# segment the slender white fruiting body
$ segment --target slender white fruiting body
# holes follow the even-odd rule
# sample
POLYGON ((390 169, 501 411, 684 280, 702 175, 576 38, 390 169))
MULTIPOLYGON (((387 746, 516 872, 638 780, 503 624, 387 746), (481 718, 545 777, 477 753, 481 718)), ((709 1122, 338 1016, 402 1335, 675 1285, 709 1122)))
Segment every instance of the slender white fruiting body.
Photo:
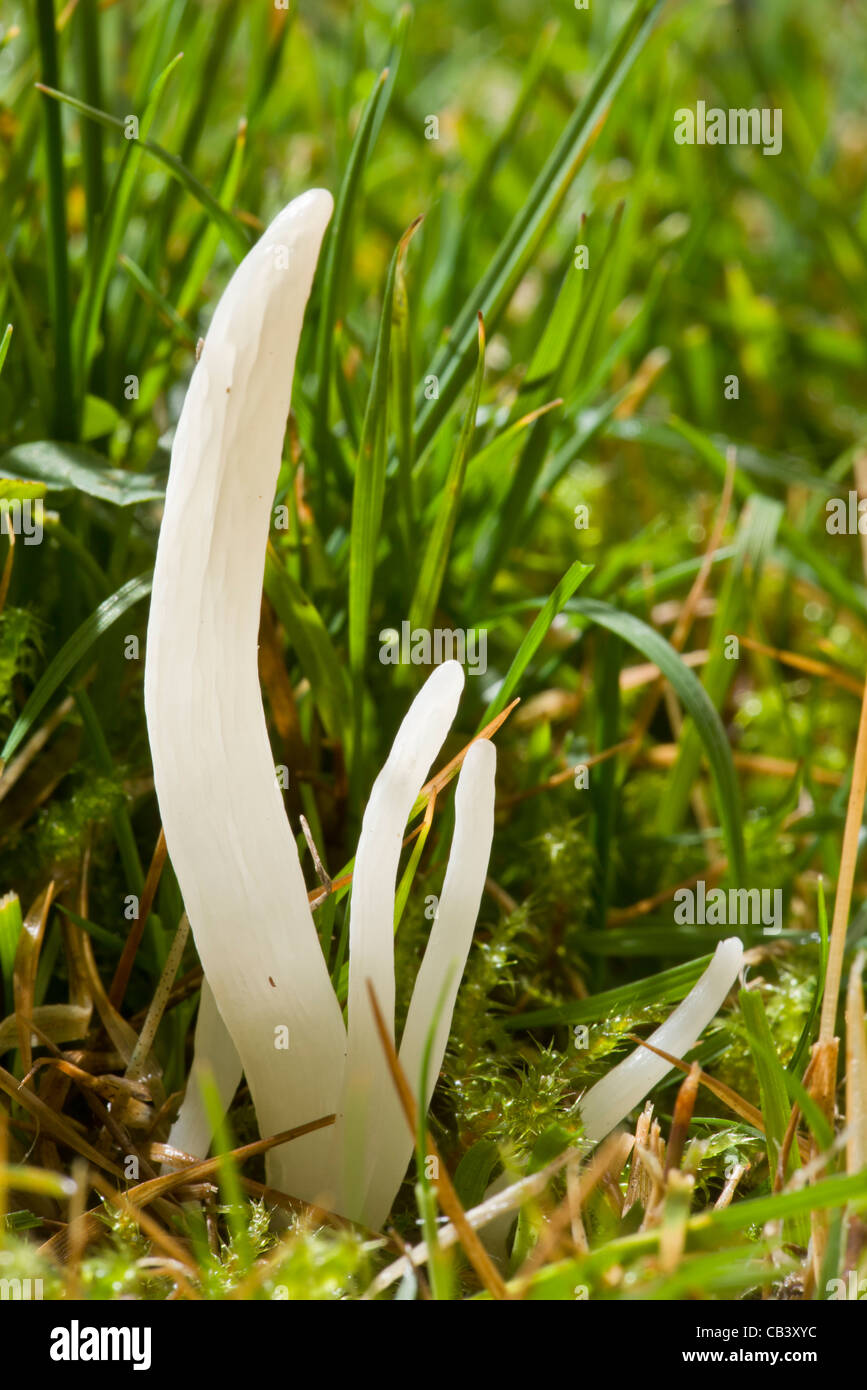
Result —
MULTIPOLYGON (((178 423, 156 561, 148 629, 145 702, 156 787, 166 838, 206 976, 244 1068, 264 1136, 337 1110, 345 1046, 345 1029, 315 931, 297 852, 277 785, 257 674, 257 643, 265 551, 303 314, 332 201, 328 192, 314 189, 288 204, 236 270, 215 311, 178 423), (288 1026, 292 1066, 276 1044, 288 1026)), ((319 1194, 334 1134, 324 1129, 286 1146, 281 1173, 291 1192, 310 1199, 319 1194)))
MULTIPOLYGON (((486 877, 494 826, 494 786, 496 754, 492 743, 479 739, 467 753, 456 790, 454 839, 442 891, 422 964, 417 974, 399 1052, 400 1062, 418 1102, 427 1111, 443 1059, 458 989, 469 950, 486 877), (430 1034, 431 1044, 425 1093, 422 1097, 420 1084, 423 1055, 430 1034), (432 1025, 437 1008, 441 1009, 433 1031, 432 1025)), ((387 1214, 410 1158, 414 1142, 394 1090, 383 1073, 379 1079, 381 1100, 375 1111, 367 1110, 370 1126, 367 1137, 370 1156, 363 1210, 369 1225, 379 1228, 387 1214)), ((346 1078, 348 1095, 355 1075, 350 1069, 354 1040, 351 1009, 346 1078)), ((367 1046, 369 1060, 378 1064, 383 1049, 373 1050, 374 1039, 361 1037, 358 1051, 367 1046)), ((355 1015, 366 1023, 362 1003, 355 1015)), ((393 964, 390 969, 391 998, 394 994, 393 964)), ((385 1018, 393 1018, 393 1007, 385 1018)))
MULTIPOLYGON (((680 1059, 694 1046, 704 1029, 716 1015, 743 966, 743 944, 735 937, 720 942, 708 967, 692 989, 667 1019, 647 1040, 654 1046, 680 1059)), ((643 1100, 646 1095, 671 1069, 671 1064, 640 1046, 588 1091, 579 1104, 586 1139, 600 1141, 643 1100)))
POLYGON ((366 983, 373 985, 382 1015, 393 1026, 395 999, 393 924, 396 879, 404 830, 415 799, 454 719, 465 679, 458 663, 451 661, 434 670, 401 725, 388 758, 374 784, 364 815, 354 866, 349 926, 349 970, 347 1052, 342 1107, 346 1129, 346 1191, 353 1208, 366 1212, 367 1196, 381 1139, 379 1114, 371 1113, 373 1095, 385 1096, 394 1087, 375 1023, 366 983))
POLYGON ((183 1153, 198 1157, 207 1153, 212 1138, 210 1122, 206 1112, 200 1083, 204 1072, 215 1086, 223 1109, 227 1111, 242 1077, 241 1060, 218 1010, 208 980, 203 980, 194 1037, 194 1058, 187 1080, 187 1089, 178 1118, 170 1131, 168 1144, 183 1153))
MULTIPOLYGON (((316 933, 295 843, 276 781, 258 680, 257 643, 265 551, 303 314, 331 204, 330 194, 314 189, 284 208, 235 272, 216 310, 178 422, 153 583, 145 678, 145 703, 158 799, 167 842, 205 974, 190 1084, 169 1142, 186 1153, 204 1155, 212 1137, 196 1082, 207 1065, 227 1106, 244 1069, 264 1137, 336 1112, 336 1125, 281 1146, 267 1155, 267 1181, 282 1191, 376 1225, 384 1220, 407 1166, 413 1146, 374 1027, 366 981, 373 981, 384 1016, 394 1030, 393 927, 396 877, 407 818, 457 711, 464 677, 456 661, 438 667, 412 703, 366 807, 354 871, 350 913, 348 1035, 316 933)), ((412 998, 402 1052, 416 1093, 424 1041, 435 1024, 425 1108, 438 1073, 484 883, 493 829, 495 754, 482 739, 469 751, 457 785, 455 837, 440 906, 412 998)))

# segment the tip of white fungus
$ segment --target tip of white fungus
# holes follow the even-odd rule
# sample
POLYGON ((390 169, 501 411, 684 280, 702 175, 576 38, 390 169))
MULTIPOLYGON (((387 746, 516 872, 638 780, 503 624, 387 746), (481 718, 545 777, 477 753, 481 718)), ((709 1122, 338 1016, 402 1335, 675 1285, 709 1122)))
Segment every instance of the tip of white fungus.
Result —
POLYGON ((290 201, 277 215, 267 229, 268 233, 280 232, 289 222, 293 223, 303 220, 311 231, 317 231, 322 237, 333 212, 334 202, 330 192, 322 188, 313 188, 306 191, 290 201))
POLYGON ((477 768, 480 772, 489 768, 494 770, 496 766, 496 750, 494 745, 490 740, 479 738, 472 743, 464 759, 464 768, 473 771, 477 768))
POLYGON ((458 660, 451 659, 436 667, 426 683, 431 690, 444 694, 448 692, 462 692, 465 681, 464 669, 458 660))
MULTIPOLYGON (((717 1013, 743 966, 743 944, 738 937, 732 937, 720 941, 707 968, 688 994, 647 1041, 672 1055, 682 1059, 717 1013)), ((646 1048, 638 1047, 589 1090, 578 1104, 586 1138, 597 1143, 622 1120, 671 1069, 671 1064, 646 1048)))
POLYGON ((733 965, 737 962, 739 969, 744 951, 744 945, 740 938, 733 936, 719 942, 716 949, 714 959, 718 959, 725 964, 729 962, 733 965))

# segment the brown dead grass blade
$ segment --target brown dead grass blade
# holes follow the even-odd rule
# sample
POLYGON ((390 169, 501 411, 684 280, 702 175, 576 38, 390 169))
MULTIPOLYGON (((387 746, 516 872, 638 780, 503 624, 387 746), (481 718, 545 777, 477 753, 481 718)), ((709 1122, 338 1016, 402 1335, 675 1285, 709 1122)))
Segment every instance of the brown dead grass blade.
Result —
POLYGON ((846 1115, 848 1136, 847 1143, 847 1172, 851 1175, 867 1169, 867 1039, 865 1035, 865 1005, 862 980, 866 957, 864 952, 860 950, 853 963, 848 981, 846 1015, 846 1115))
POLYGON ((679 1089, 674 1109, 672 1124, 666 1149, 664 1172, 666 1177, 674 1170, 679 1168, 690 1124, 692 1120, 701 1074, 701 1067, 694 1061, 689 1068, 685 1078, 679 1089))
POLYGON ((505 722, 520 702, 520 698, 516 698, 494 718, 454 757, 427 783, 422 787, 413 809, 410 819, 419 813, 430 798, 435 796, 446 787, 458 772, 469 750, 475 742, 484 739, 490 740, 505 722))
POLYGON ((4 767, 1 763, 2 773, 0 780, 0 802, 5 798, 30 764, 47 743, 54 732, 75 708, 74 696, 68 696, 57 707, 27 741, 19 752, 4 767))
MULTIPOLYGON (((701 1084, 731 1109, 734 1113, 764 1134, 764 1121, 760 1111, 745 1100, 735 1091, 725 1083, 700 1070, 698 1079, 701 1084)), ((651 1051, 685 1074, 689 1075, 690 1069, 689 1064, 634 1034, 626 1034, 628 1038, 651 1051)), ((809 1147, 808 1141, 800 1136, 799 1141, 802 1154, 806 1159, 809 1147)))
MULTIPOLYGON (((195 1280, 198 1276, 197 1266, 185 1248, 142 1208, 131 1202, 125 1194, 114 1188, 97 1173, 90 1173, 89 1182, 107 1201, 130 1217, 155 1246, 178 1264, 195 1280)), ((185 1296, 198 1300, 198 1295, 187 1280, 183 1279, 185 1296)))
MULTIPOLYGON (((566 782, 574 780, 577 765, 573 765, 555 774, 554 774, 543 783, 510 796, 498 799, 496 809, 503 810, 511 807, 527 799, 557 787, 566 782)), ((579 765, 589 769, 633 747, 633 740, 630 738, 586 758, 579 765)))
POLYGON ((167 854, 167 847, 164 832, 161 827, 146 878, 139 907, 139 914, 129 933, 107 997, 116 1011, 121 1006, 156 893, 167 854))
POLYGON ((744 635, 738 635, 739 644, 760 654, 770 657, 791 668, 826 679, 861 698, 864 693, 864 685, 855 678, 828 663, 783 649, 776 648, 744 635))
MULTIPOLYGON (((142 1182, 127 1191, 125 1201, 139 1210, 180 1189, 194 1185, 216 1173, 226 1155, 219 1156, 185 1165, 181 1170, 142 1182)), ((228 1155, 238 1162, 265 1152, 281 1144, 334 1123, 336 1116, 331 1114, 302 1126, 232 1150, 228 1155)), ((101 1207, 82 1214, 81 1227, 75 1239, 84 1246, 104 1232, 105 1228, 100 1218, 101 1207)), ((39 1252, 53 1258, 65 1258, 69 1248, 68 1228, 64 1228, 39 1247, 39 1252)), ((102 1156, 96 1154, 97 1165, 123 1181, 124 1176, 118 1168, 109 1168, 102 1156)), ((0 1086, 3 1086, 3 1074, 0 1068, 0 1086)))
POLYGON ((701 878, 709 886, 720 879, 728 867, 728 859, 720 859, 697 872, 681 882, 665 888, 648 898, 641 900, 623 909, 612 910, 608 915, 606 925, 610 927, 620 925, 652 912, 661 905, 670 901, 675 893, 685 888, 692 888, 701 878))
POLYGON ((31 1032, 25 1021, 31 1016, 34 1006, 35 985, 40 953, 48 918, 55 893, 55 884, 52 880, 39 896, 26 914, 17 947, 13 970, 13 992, 15 1011, 19 1021, 18 1027, 19 1043, 24 1070, 28 1071, 32 1064, 31 1032))
POLYGON ((124 1177, 119 1167, 88 1143, 66 1118, 56 1113, 31 1091, 23 1087, 9 1072, 0 1066, 0 1089, 11 1099, 29 1111, 44 1129, 70 1149, 88 1159, 91 1163, 117 1178, 124 1177))
MULTIPOLYGON (((407 835, 403 842, 405 847, 429 826, 438 793, 443 790, 458 772, 470 748, 478 739, 491 739, 521 700, 516 698, 481 730, 446 766, 423 786, 410 814, 410 822, 422 811, 426 812, 425 820, 407 835)), ((353 876, 350 872, 332 882, 331 889, 324 891, 318 887, 308 892, 308 900, 312 910, 322 904, 330 893, 341 889, 351 884, 353 876)))
POLYGON ((228 1155, 220 1155, 185 1166, 179 1170, 139 1184, 129 1190, 128 1196, 135 1205, 145 1205, 189 1183, 198 1182, 215 1174, 227 1156, 239 1163, 307 1134, 334 1124, 336 1117, 334 1113, 305 1124, 229 1151, 228 1155))
MULTIPOLYGON (((859 839, 867 790, 867 685, 865 688, 861 708, 841 852, 820 1021, 819 1044, 828 1045, 835 1036, 835 1024, 854 879, 857 863, 859 839)), ((827 1094, 822 1102, 826 1111, 831 1098, 827 1094)), ((830 1079, 832 1093, 836 1078, 836 1071, 830 1079)))
MULTIPOLYGON (((763 755, 734 752, 731 757, 737 770, 761 776, 781 777, 789 781, 796 776, 803 764, 794 760, 763 755)), ((679 753, 679 745, 675 743, 656 744, 643 751, 636 761, 641 765, 668 768, 674 765, 679 753)), ((837 787, 843 783, 842 774, 816 766, 810 768, 810 775, 817 784, 837 787)))
POLYGON ((148 1074, 148 1061, 158 1028, 167 1004, 189 935, 190 928, 187 914, 183 913, 167 955, 166 960, 133 1053, 127 1066, 125 1074, 128 1079, 136 1080, 148 1074))
POLYGON ((15 536, 12 526, 8 526, 7 531, 9 546, 0 581, 0 613, 2 613, 8 593, 14 561, 15 543, 15 536))

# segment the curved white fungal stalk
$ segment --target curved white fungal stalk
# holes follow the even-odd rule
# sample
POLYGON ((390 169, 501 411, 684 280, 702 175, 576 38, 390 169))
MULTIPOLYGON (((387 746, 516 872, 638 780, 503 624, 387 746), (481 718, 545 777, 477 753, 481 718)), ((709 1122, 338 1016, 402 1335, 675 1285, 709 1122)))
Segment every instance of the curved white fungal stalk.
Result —
MULTIPOLYGON (((306 1122, 337 1109, 345 1047, 345 1029, 315 930, 299 860, 275 778, 257 673, 257 642, 266 542, 290 399, 295 356, 319 247, 333 205, 329 193, 314 189, 287 205, 238 268, 217 306, 178 421, 155 569, 148 631, 145 700, 156 787, 166 838, 205 973, 247 1076, 263 1136, 306 1122), (275 1043, 288 1027, 292 1066, 275 1043)), ((288 1190, 310 1201, 320 1195, 335 1137, 326 1128, 287 1145, 281 1153, 281 1177, 288 1190)))
POLYGON ((374 1095, 390 1101, 394 1086, 374 1020, 366 982, 373 985, 382 1014, 393 1034, 395 991, 393 939, 396 879, 405 827, 417 795, 454 719, 464 682, 462 667, 454 660, 437 667, 411 706, 400 727, 387 760, 375 782, 364 814, 354 867, 349 925, 349 972, 347 1050, 342 1110, 345 1128, 345 1197, 351 1207, 366 1213, 368 1193, 382 1137, 380 1115, 370 1105, 374 1095))
MULTIPOLYGON (((213 1071, 221 1098, 227 1106, 244 1069, 264 1137, 336 1111, 337 1124, 274 1149, 267 1157, 267 1181, 284 1192, 378 1224, 384 1219, 406 1169, 412 1148, 372 1019, 366 981, 372 980, 385 1017, 394 1023, 393 926, 396 878, 406 820, 457 711, 464 675, 456 661, 437 667, 409 708, 366 808, 355 864, 351 902, 348 1034, 316 933, 297 851, 276 782, 257 674, 257 642, 265 550, 304 309, 332 202, 329 194, 314 189, 284 208, 237 270, 219 302, 178 422, 154 576, 145 673, 145 702, 156 787, 166 838, 205 973, 188 1094, 169 1140, 185 1152, 204 1155, 212 1139, 197 1083, 205 1064, 213 1071)), ((416 1086, 422 1043, 431 1027, 449 968, 455 977, 439 1019, 428 1090, 436 1079, 486 874, 493 825, 494 749, 481 742, 471 749, 459 782, 455 837, 440 909, 414 992, 404 1047, 416 1086)))
MULTIPOLYGON (((650 1044, 679 1058, 692 1048, 705 1028, 717 1013, 743 966, 743 945, 739 938, 732 937, 720 942, 708 967, 689 993, 668 1018, 647 1040, 650 1044)), ((671 1069, 671 1064, 640 1046, 588 1091, 579 1104, 586 1138, 599 1142, 643 1100, 646 1095, 671 1069)))
MULTIPOLYGON (((400 1061, 421 1108, 428 1109, 445 1052, 456 999, 470 947, 485 883, 494 827, 494 789, 496 754, 493 744, 484 739, 475 741, 466 755, 456 790, 454 839, 441 895, 425 953, 414 986, 399 1053, 400 1061), (425 1047, 439 1007, 428 1064, 426 1095, 418 1095, 425 1047)), ((414 1143, 392 1086, 376 1119, 378 1151, 367 1201, 370 1224, 378 1227, 387 1216, 393 1196, 408 1166, 414 1143)))
POLYGON ((179 1115, 170 1132, 168 1142, 170 1146, 195 1157, 205 1156, 212 1138, 210 1123, 206 1113, 200 1083, 203 1073, 207 1072, 215 1084, 223 1109, 227 1111, 242 1077, 241 1060, 230 1035, 219 1013, 208 980, 203 980, 194 1037, 194 1058, 187 1081, 186 1091, 179 1115))

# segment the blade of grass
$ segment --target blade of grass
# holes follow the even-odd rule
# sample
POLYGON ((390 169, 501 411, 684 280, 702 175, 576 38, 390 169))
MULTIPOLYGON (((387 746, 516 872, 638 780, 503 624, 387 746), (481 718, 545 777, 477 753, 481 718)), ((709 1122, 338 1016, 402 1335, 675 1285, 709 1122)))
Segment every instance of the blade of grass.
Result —
MULTIPOLYGON (((594 330, 602 312, 613 246, 621 224, 622 203, 616 212, 604 247, 594 267, 590 291, 585 290, 585 273, 575 267, 571 260, 555 306, 528 370, 532 402, 538 402, 544 393, 552 392, 567 397, 580 376, 594 330)), ((484 553, 477 562, 473 596, 476 603, 489 587, 498 569, 506 560, 509 550, 526 525, 527 511, 537 491, 553 433, 560 417, 547 414, 532 427, 497 515, 496 523, 484 553)))
MULTIPOLYGON (((213 264, 220 238, 220 231, 213 222, 207 220, 187 273, 176 299, 176 310, 182 318, 191 309, 213 264)), ((219 202, 229 215, 238 190, 247 142, 247 120, 241 119, 239 125, 223 183, 219 195, 219 202)))
POLYGON ((506 1030, 543 1028, 567 1024, 599 1021, 611 1014, 627 1014, 652 1005, 679 1001, 685 997, 712 959, 710 955, 705 956, 624 986, 593 995, 588 998, 504 1018, 502 1022, 506 1030))
POLYGON ((131 607, 150 592, 152 581, 151 574, 144 574, 130 580, 100 605, 70 637, 46 668, 13 726, 0 754, 0 764, 5 764, 19 746, 48 702, 97 639, 131 607))
POLYGON ((15 892, 8 892, 0 901, 0 976, 2 976, 4 995, 4 1016, 10 1014, 14 1008, 13 991, 13 971, 18 944, 23 928, 23 921, 19 897, 15 892))
POLYGON ((363 708, 363 686, 369 613, 384 504, 387 459, 386 426, 391 331, 396 270, 401 250, 417 229, 421 219, 416 219, 406 231, 392 256, 387 277, 376 348, 355 471, 349 550, 348 601, 348 635, 350 668, 353 680, 353 773, 356 793, 361 768, 363 708))
POLYGON ((494 331, 502 312, 563 203, 573 180, 586 158, 605 111, 649 35, 658 11, 658 0, 638 0, 601 63, 588 92, 567 123, 560 138, 502 240, 492 262, 453 323, 448 343, 435 356, 427 374, 439 378, 439 397, 435 400, 420 400, 417 418, 417 449, 421 455, 449 411, 470 372, 475 336, 476 313, 483 312, 489 333, 494 331))
POLYGON ((142 146, 151 126, 167 83, 184 55, 178 54, 162 71, 154 84, 142 114, 136 138, 127 138, 117 173, 99 224, 98 244, 93 247, 86 264, 84 280, 71 329, 81 392, 86 389, 90 367, 96 348, 99 323, 102 316, 110 277, 115 265, 121 241, 129 221, 134 199, 138 190, 142 146))
MULTIPOLYGON (((144 884, 144 874, 129 815, 125 804, 113 808, 111 816, 128 890, 140 897, 144 884)), ((97 764, 106 776, 112 777, 115 772, 115 764, 95 709, 85 689, 77 689, 74 697, 97 764)))
POLYGON ((195 348, 197 341, 197 335, 176 309, 159 291, 142 268, 126 254, 122 253, 118 257, 118 262, 127 272, 146 302, 156 309, 166 324, 175 330, 178 336, 195 348))
MULTIPOLYGON (((250 248, 250 239, 240 220, 223 209, 214 197, 183 163, 178 157, 153 140, 141 138, 137 143, 165 168, 208 213, 219 227, 226 244, 235 260, 239 262, 250 248)), ((56 101, 64 103, 88 118, 101 124, 106 128, 124 134, 124 121, 45 84, 37 84, 38 88, 56 101)))
POLYGON ((328 736, 348 748, 351 740, 351 724, 345 713, 350 700, 348 683, 330 635, 317 608, 301 586, 287 571, 273 547, 269 544, 266 558, 265 591, 287 633, 302 670, 309 680, 313 697, 328 736))
POLYGON ((828 1045, 834 1037, 854 879, 857 864, 865 799, 867 792, 867 686, 861 708, 845 822, 834 906, 820 1022, 819 1043, 828 1045))
MULTIPOLYGON (((414 553, 415 513, 413 478, 414 452, 413 423, 413 356, 408 293, 405 272, 405 245, 397 263, 393 308, 391 371, 392 407, 398 464, 398 485, 401 531, 405 568, 409 571, 414 553)), ((338 373, 338 381, 343 377, 338 373)))
MULTIPOLYGON (((60 439, 75 439, 77 430, 77 410, 73 370, 72 330, 70 312, 63 137, 60 109, 51 101, 43 102, 50 267, 49 279, 54 331, 54 433, 60 439)), ((36 0, 36 21, 42 81, 48 88, 57 88, 59 77, 54 0, 36 0)))
MULTIPOLYGON (((789 1116, 789 1106, 784 1069, 779 1061, 761 995, 755 990, 741 989, 739 999, 761 1097, 761 1110, 764 1122, 769 1169, 772 1175, 776 1172, 779 1155, 789 1116)), ((798 1165, 797 1147, 792 1145, 786 1172, 791 1173, 798 1165)))
POLYGON ((422 557, 416 588, 410 606, 410 630, 429 627, 438 602, 445 574, 458 513, 479 404, 485 365, 485 332, 483 318, 478 314, 478 361, 470 399, 457 448, 454 453, 441 492, 435 521, 422 557))
POLYGON ((809 1012, 806 1018, 798 1043, 787 1068, 793 1075, 800 1071, 802 1060, 812 1041, 815 1022, 823 995, 827 966, 829 943, 827 912, 823 882, 820 877, 818 884, 818 892, 817 915, 820 935, 819 962, 816 983, 809 1012))
POLYGON ((13 326, 10 322, 6 328, 2 340, 0 340, 0 372, 5 362, 12 336, 13 330, 13 326))
MULTIPOLYGON (((105 204, 105 187, 102 127, 86 121, 81 124, 80 138, 81 142, 88 254, 93 256, 97 251, 99 225, 105 204)), ((77 15, 77 39, 83 97, 91 105, 99 109, 103 107, 101 38, 102 32, 99 20, 98 0, 79 0, 77 15)), ((94 386, 100 396, 107 394, 107 374, 105 369, 108 356, 107 344, 99 365, 99 375, 94 377, 94 386)), ((105 322, 101 320, 97 327, 102 334, 104 343, 107 330, 105 322)))
POLYGON ((479 724, 479 730, 497 715, 506 706, 555 619, 593 568, 580 561, 575 561, 551 593, 522 642, 501 686, 483 714, 479 724))
MULTIPOLYGON (((409 6, 403 6, 396 17, 387 65, 380 74, 366 103, 353 139, 343 178, 337 195, 334 214, 326 236, 322 282, 322 296, 315 351, 315 366, 317 381, 316 409, 317 451, 323 458, 334 458, 340 477, 344 472, 339 451, 329 447, 328 425, 332 374, 336 368, 334 332, 343 295, 345 280, 351 260, 350 240, 352 223, 360 197, 364 172, 391 97, 405 42, 411 12, 409 6)), ((320 503, 325 503, 324 477, 318 476, 320 503)))
POLYGON ((726 843, 729 860, 735 882, 746 881, 746 857, 743 836, 743 819, 731 752, 721 720, 705 689, 679 655, 661 635, 635 616, 594 599, 574 601, 573 608, 584 616, 616 633, 656 665, 670 683, 692 719, 709 763, 714 782, 721 824, 726 843))

